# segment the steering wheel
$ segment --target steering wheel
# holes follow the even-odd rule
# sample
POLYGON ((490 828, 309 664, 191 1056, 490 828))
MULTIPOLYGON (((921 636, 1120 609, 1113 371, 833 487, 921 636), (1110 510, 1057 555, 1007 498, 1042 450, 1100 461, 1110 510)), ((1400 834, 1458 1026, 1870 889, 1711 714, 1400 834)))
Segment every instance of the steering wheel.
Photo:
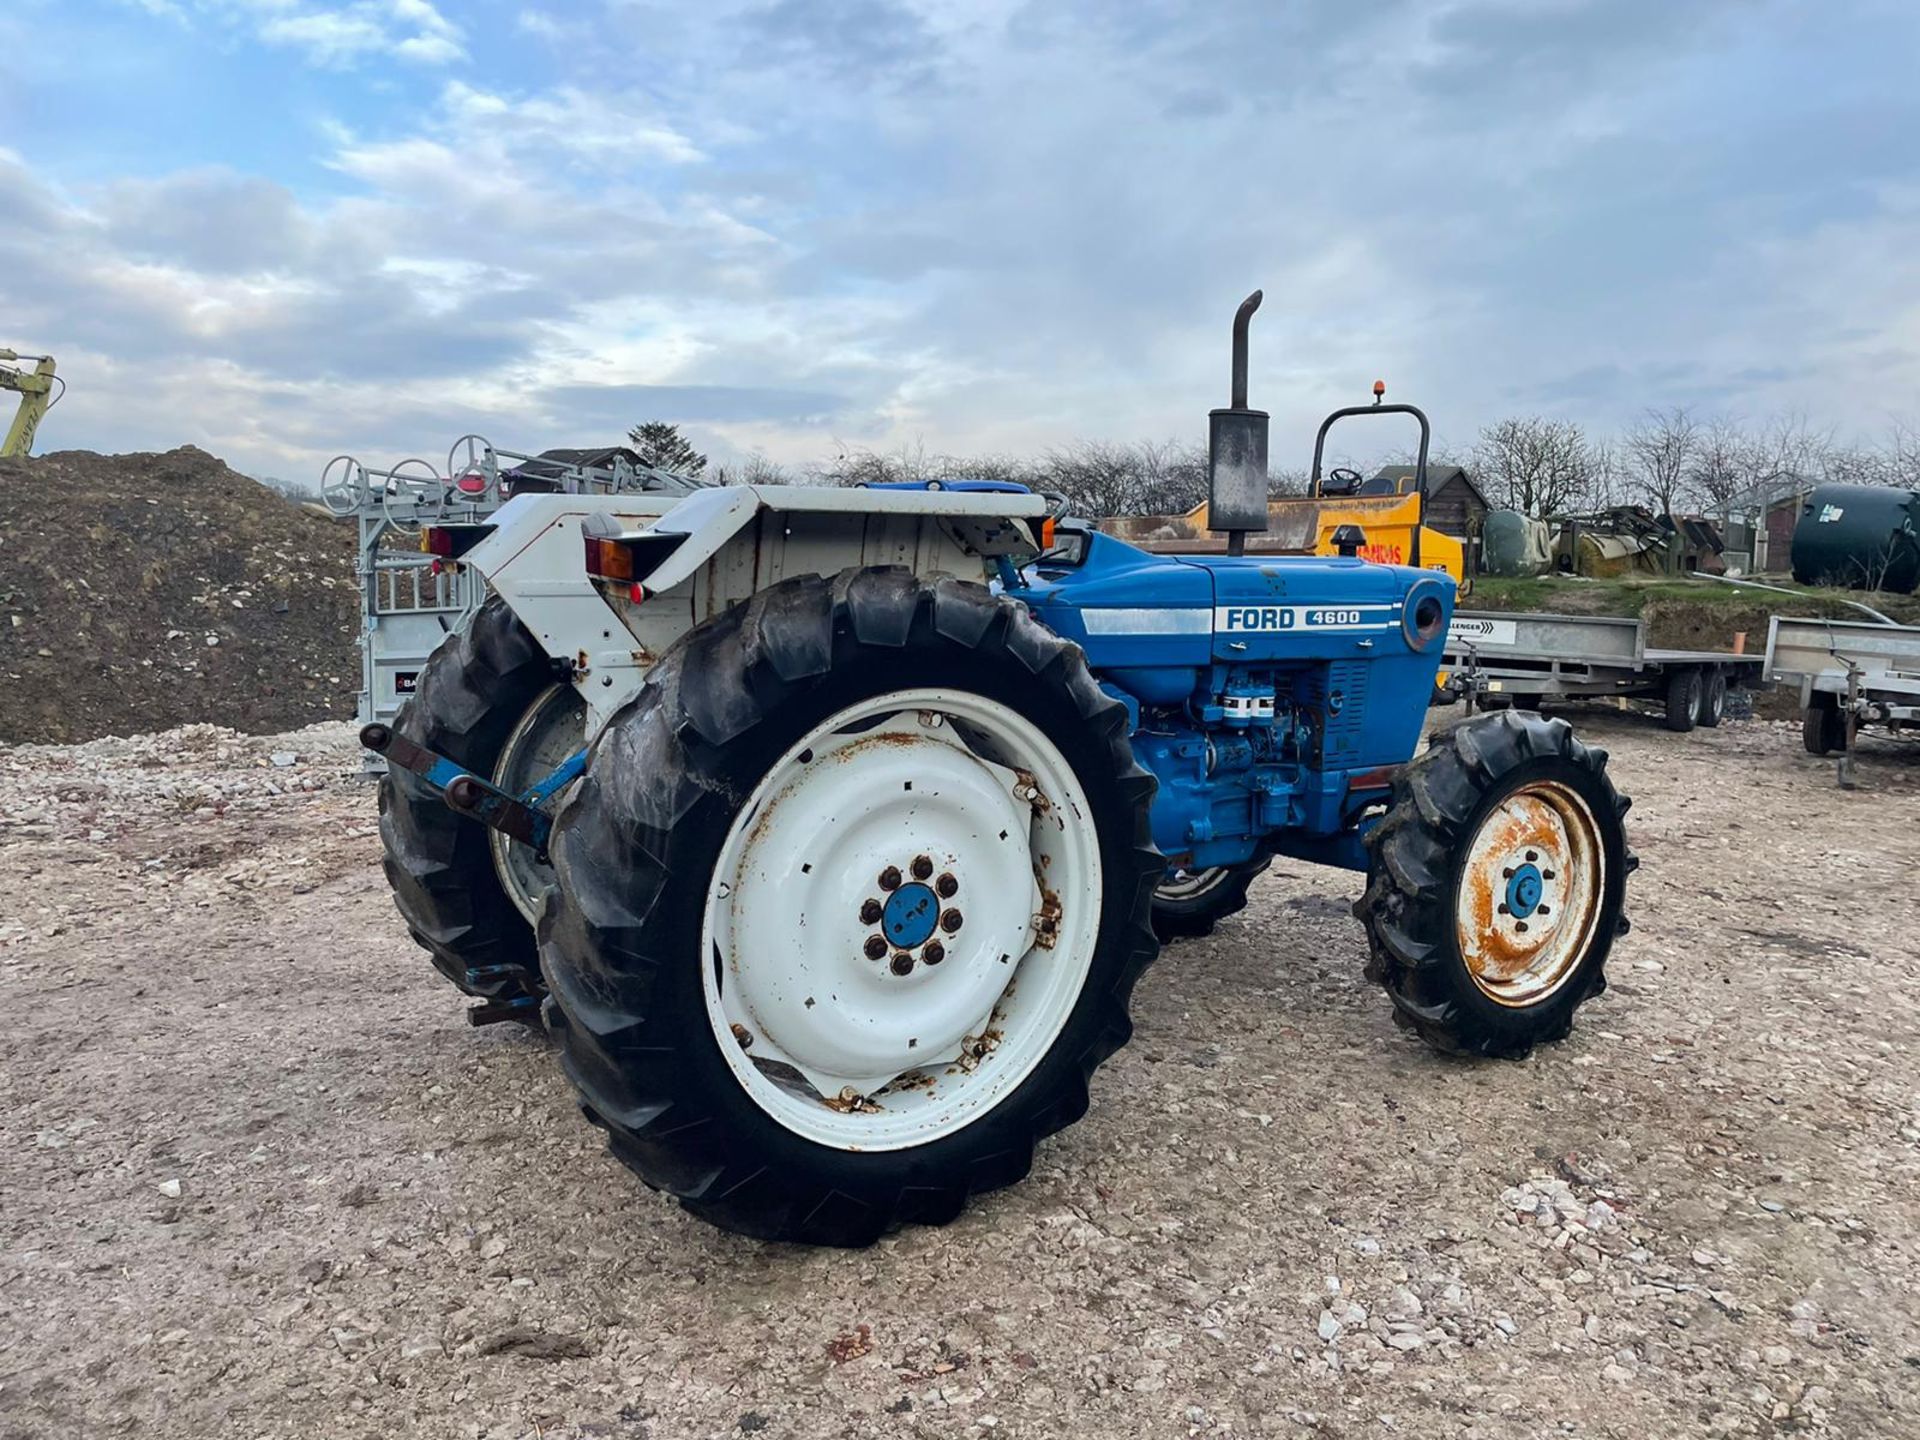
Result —
POLYGON ((367 477, 363 466, 351 456, 339 455, 330 460, 324 468, 320 483, 321 498, 332 514, 343 517, 352 514, 368 496, 367 477))
POLYGON ((1359 472, 1349 467, 1335 467, 1329 471, 1321 486, 1323 493, 1343 495, 1351 495, 1357 493, 1363 481, 1359 472))

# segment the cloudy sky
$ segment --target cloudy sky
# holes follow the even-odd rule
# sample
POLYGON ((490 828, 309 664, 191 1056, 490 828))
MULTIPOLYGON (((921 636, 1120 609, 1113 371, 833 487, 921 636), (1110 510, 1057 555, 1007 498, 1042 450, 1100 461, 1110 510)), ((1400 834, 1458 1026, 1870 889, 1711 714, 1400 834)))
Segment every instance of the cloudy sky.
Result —
POLYGON ((194 442, 253 472, 305 477, 340 450, 376 463, 430 453, 471 429, 513 449, 608 441, 642 417, 677 420, 714 453, 804 460, 855 445, 1018 451, 1077 437, 1195 438, 1226 393, 1226 323, 1243 293, 1267 290, 1255 331, 1253 400, 1275 412, 1275 464, 1297 460, 1319 412, 1361 398, 1377 373, 1458 441, 1501 414, 1539 411, 1607 427, 1660 403, 1755 417, 1792 410, 1851 432, 1920 413, 1920 6, 1906 0, 1202 0, 1189 4, 894 0, 580 0, 545 8, 508 0, 5 0, 0 28, 0 345, 56 353, 72 391, 41 432, 41 448, 150 449, 194 442))

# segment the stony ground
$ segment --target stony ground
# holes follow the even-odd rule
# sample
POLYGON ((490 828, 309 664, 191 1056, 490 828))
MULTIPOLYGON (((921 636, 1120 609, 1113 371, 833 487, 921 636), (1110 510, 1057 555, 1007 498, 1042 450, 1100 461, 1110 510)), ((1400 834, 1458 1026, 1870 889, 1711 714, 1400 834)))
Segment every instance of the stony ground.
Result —
POLYGON ((1786 727, 1755 723, 1677 737, 1629 716, 1583 717, 1635 797, 1636 927, 1572 1041, 1517 1065, 1443 1062, 1400 1035, 1362 977, 1350 877, 1295 868, 1264 880, 1243 917, 1167 953, 1139 990, 1137 1039, 1101 1073, 1090 1118, 1043 1148, 1034 1177, 941 1230, 909 1230, 864 1253, 813 1253, 738 1240, 692 1221, 606 1159, 541 1040, 502 1028, 476 1031, 403 934, 378 871, 372 802, 343 726, 260 740, 200 727, 140 740, 0 751, 0 1090, 0 1436, 166 1437, 931 1435, 1913 1436, 1920 1404, 1920 752, 1870 743, 1859 790, 1843 794, 1786 727))

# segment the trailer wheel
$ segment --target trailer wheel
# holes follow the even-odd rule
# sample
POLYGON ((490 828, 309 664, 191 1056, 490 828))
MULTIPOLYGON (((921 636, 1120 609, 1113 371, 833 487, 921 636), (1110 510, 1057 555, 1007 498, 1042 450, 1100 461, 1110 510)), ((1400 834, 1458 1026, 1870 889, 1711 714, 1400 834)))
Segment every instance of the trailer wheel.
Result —
POLYGON ((1697 725, 1707 728, 1718 727, 1725 715, 1727 706, 1728 683, 1725 671, 1715 668, 1704 673, 1696 717, 1697 725))
POLYGON ((1813 756, 1823 756, 1845 747, 1845 715, 1832 695, 1816 690, 1802 716, 1803 744, 1806 751, 1813 756))
POLYGON ((1169 873, 1155 889, 1151 920, 1156 934, 1163 943, 1180 938, 1196 938, 1210 935, 1219 921, 1244 909, 1251 882, 1267 869, 1271 862, 1270 857, 1236 866, 1223 866, 1197 871, 1178 870, 1169 873))
POLYGON ((710 1223, 759 1238, 849 1246, 866 1245, 898 1222, 949 1222, 971 1197, 1025 1177, 1036 1142, 1085 1114, 1091 1072, 1129 1037, 1128 995, 1156 951, 1149 909, 1166 864, 1150 841, 1151 778, 1133 762, 1126 711, 1093 682, 1081 652, 981 586, 869 568, 782 581, 682 637, 595 742, 584 778, 556 827, 557 884, 540 923, 550 1025, 589 1119, 606 1129, 614 1156, 710 1223))
MULTIPOLYGON (((411 934, 444 976, 468 995, 519 1007, 525 1020, 537 1023, 541 988, 532 914, 540 884, 530 854, 510 857, 511 867, 499 863, 489 829, 449 808, 440 792, 407 770, 389 769, 379 792, 384 868, 411 934)), ((498 596, 489 598, 466 626, 442 643, 423 667, 416 692, 395 720, 396 731, 476 773, 510 780, 554 737, 555 727, 572 723, 573 749, 580 743, 579 701, 570 688, 555 685, 548 657, 498 596)))
POLYGON ((1664 720, 1665 728, 1676 733, 1687 733, 1695 728, 1702 702, 1703 686, 1701 671, 1693 667, 1685 667, 1671 672, 1666 685, 1664 720))
POLYGON ((1569 1033, 1576 1007, 1605 988, 1604 965, 1615 936, 1629 929, 1623 910, 1626 877, 1638 864, 1627 846, 1622 818, 1629 804, 1605 774, 1606 752, 1578 741, 1566 720, 1510 711, 1470 721, 1437 738, 1396 780, 1391 810, 1366 838, 1371 859, 1367 889, 1355 908, 1370 937, 1369 977, 1387 988, 1398 1022, 1442 1051, 1516 1059, 1569 1033))

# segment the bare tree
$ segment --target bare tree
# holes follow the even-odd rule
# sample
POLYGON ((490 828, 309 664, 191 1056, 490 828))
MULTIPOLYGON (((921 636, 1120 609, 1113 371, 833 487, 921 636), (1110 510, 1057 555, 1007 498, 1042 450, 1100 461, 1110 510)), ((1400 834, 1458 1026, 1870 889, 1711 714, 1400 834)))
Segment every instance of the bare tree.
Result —
POLYGON ((1896 420, 1891 426, 1882 465, 1877 468, 1879 473, 1868 482, 1907 487, 1920 487, 1920 429, 1908 422, 1896 420))
POLYGON ((1145 513, 1144 502, 1146 488, 1140 457, 1133 447, 1105 441, 1081 441, 1069 446, 1049 448, 1040 462, 1044 487, 1064 495, 1075 512, 1091 517, 1145 513))
POLYGON ((806 482, 803 477, 795 475, 785 467, 758 452, 753 452, 740 461, 723 464, 715 468, 711 477, 713 483, 721 485, 787 485, 806 482))
POLYGON ((1686 457, 1684 477, 1690 492, 1710 507, 1725 512, 1734 496, 1753 487, 1757 482, 1750 472, 1758 452, 1754 441, 1734 418, 1716 417, 1696 429, 1691 454, 1686 457))
POLYGON ((1633 485, 1659 515, 1672 515, 1690 495, 1691 473, 1699 445, 1700 428, 1686 407, 1677 406, 1666 409, 1651 409, 1622 435, 1620 443, 1623 468, 1633 485))
POLYGON ((1270 498, 1298 497, 1307 495, 1310 483, 1310 476, 1307 467, 1297 465, 1280 468, 1269 468, 1268 493, 1270 498))
POLYGON ((1470 458, 1470 467, 1481 489, 1498 506, 1541 518, 1597 504, 1595 449, 1577 423, 1534 416, 1509 418, 1483 429, 1470 458))

